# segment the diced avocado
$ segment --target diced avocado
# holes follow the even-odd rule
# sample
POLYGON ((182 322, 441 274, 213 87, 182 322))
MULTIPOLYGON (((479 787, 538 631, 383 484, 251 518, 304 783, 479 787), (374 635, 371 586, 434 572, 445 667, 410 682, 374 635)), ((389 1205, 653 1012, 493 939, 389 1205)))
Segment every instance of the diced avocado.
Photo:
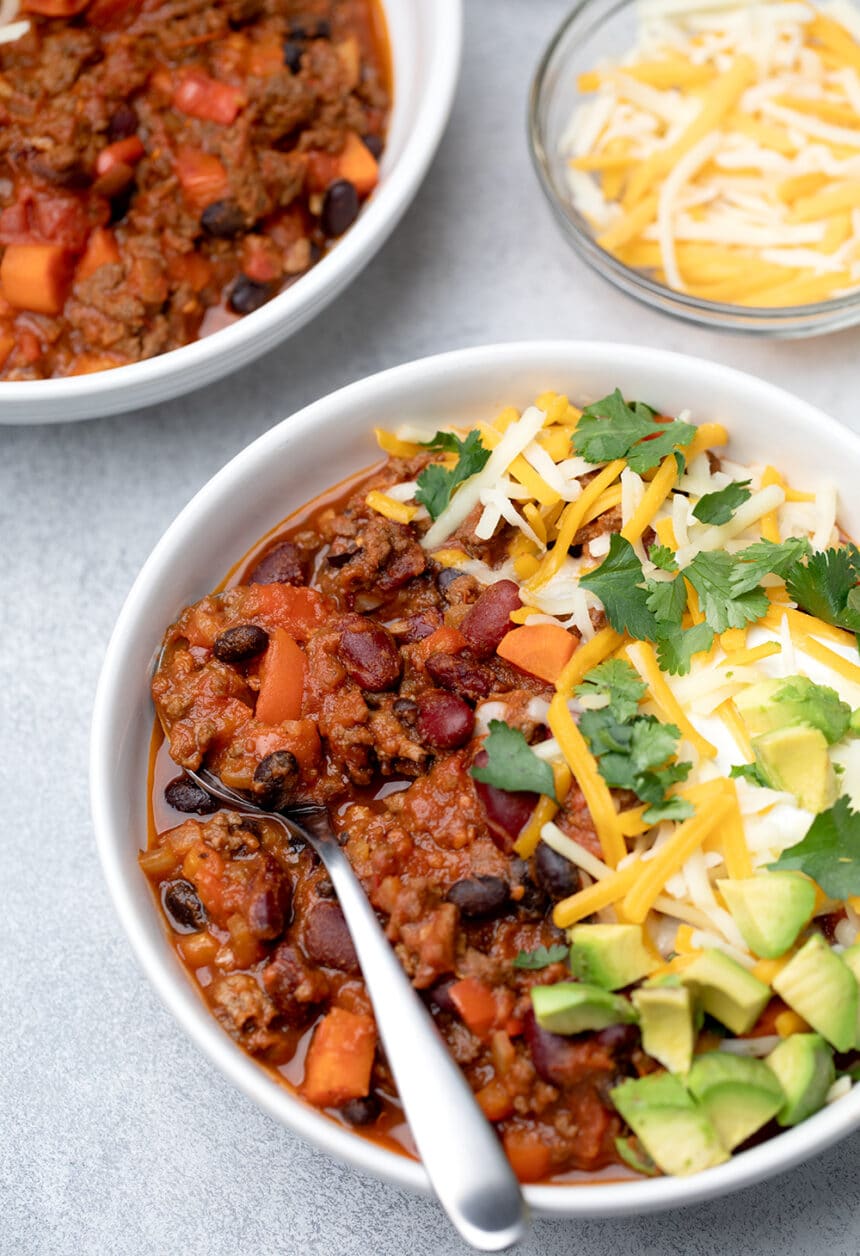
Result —
POLYGON ((541 1028, 559 1034, 573 1034, 603 1029, 614 1024, 635 1022, 636 1011, 626 999, 596 986, 585 983, 560 982, 552 985, 532 987, 531 996, 536 1019, 541 1028))
POLYGON ((828 753, 826 738, 820 730, 800 725, 778 729, 754 738, 752 743, 760 773, 772 788, 792 793, 802 808, 817 813, 831 806, 837 795, 836 778, 828 753))
POLYGON ((736 696, 735 703, 752 737, 782 728, 802 725, 818 729, 829 744, 837 743, 845 734, 851 721, 851 709, 832 688, 816 684, 806 677, 795 675, 784 678, 764 680, 750 687, 736 696))
POLYGON ((665 1073, 659 1073, 624 1082, 610 1092, 614 1105, 656 1164, 667 1174, 688 1175, 726 1162, 728 1155, 708 1117, 690 1096, 678 1077, 665 1073))
MULTIPOLYGON (((841 953, 841 959, 848 967, 854 976, 858 984, 858 992, 860 992, 860 944, 854 944, 841 953)), ((855 1048, 860 1049, 860 998, 858 998, 858 1019, 857 1034, 855 1042, 855 1048)))
POLYGON ((812 882, 800 873, 787 871, 763 873, 753 877, 735 880, 718 880, 717 885, 745 941, 753 953, 760 958, 779 958, 792 946, 800 931, 811 917, 815 904, 815 888, 812 882))
POLYGON ((810 938, 773 980, 773 988, 788 1005, 839 1051, 847 1051, 854 1046, 857 1033, 858 1003, 858 984, 849 966, 831 949, 819 934, 810 938))
POLYGON ((632 1001, 639 1014, 643 1050, 674 1073, 685 1073, 689 1069, 697 1034, 694 1018, 694 1008, 690 990, 679 984, 675 986, 657 985, 640 987, 632 993, 632 1001))
POLYGON ((785 1102, 782 1089, 773 1072, 760 1060, 717 1051, 697 1056, 689 1072, 686 1083, 690 1092, 708 1116, 724 1146, 730 1151, 743 1142, 775 1116, 785 1102))
POLYGON ((781 1042, 766 1059, 765 1063, 777 1076, 785 1097, 776 1119, 781 1126, 793 1126, 803 1121, 822 1107, 828 1092, 835 1079, 835 1071, 831 1049, 819 1034, 810 1033, 792 1035, 781 1042))
POLYGON ((690 988, 698 997, 704 1010, 736 1034, 746 1033, 755 1023, 772 995, 769 988, 734 960, 719 950, 710 949, 694 960, 681 974, 682 983, 690 988))
POLYGON ((662 961, 644 943, 642 926, 633 924, 584 924, 574 926, 568 933, 571 944, 570 964, 574 975, 584 982, 588 982, 609 990, 615 990, 632 984, 654 971, 662 961))

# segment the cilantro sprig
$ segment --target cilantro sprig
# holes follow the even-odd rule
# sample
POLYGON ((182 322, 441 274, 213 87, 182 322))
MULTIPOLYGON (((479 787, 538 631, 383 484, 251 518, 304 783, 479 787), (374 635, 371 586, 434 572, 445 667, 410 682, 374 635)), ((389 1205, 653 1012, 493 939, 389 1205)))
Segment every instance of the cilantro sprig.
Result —
POLYGON ((569 947, 563 944, 555 944, 548 947, 540 946, 529 952, 521 950, 511 962, 513 967, 521 970, 534 971, 544 969, 552 964, 565 961, 569 954, 569 947))
POLYGON ((449 504, 452 495, 458 486, 481 470, 489 459, 491 453, 482 445, 479 431, 473 428, 462 441, 455 433, 437 432, 431 440, 424 443, 424 448, 458 454, 458 462, 451 470, 438 463, 431 463, 418 476, 415 500, 426 507, 432 519, 438 518, 449 504))
POLYGON ((555 783, 552 769, 549 763, 539 758, 530 747, 522 733, 499 720, 490 720, 489 733, 483 746, 488 758, 486 764, 471 767, 471 774, 476 780, 509 792, 527 791, 555 798, 555 783))
POLYGON ((731 482, 722 489, 703 495, 693 509, 693 516, 702 523, 713 525, 721 525, 728 522, 740 505, 750 499, 751 493, 749 488, 750 480, 731 482))
POLYGON ((828 623, 860 634, 860 551, 853 543, 840 547, 809 553, 805 563, 798 560, 786 574, 786 584, 789 594, 804 611, 828 623))
POLYGON ((686 779, 692 764, 673 762, 680 738, 680 730, 674 725, 662 723, 654 717, 638 714, 638 704, 646 690, 633 666, 622 660, 610 660, 587 673, 575 692, 581 696, 605 695, 607 705, 597 709, 587 709, 580 715, 579 728, 596 760, 600 772, 609 787, 632 790, 642 802, 649 804, 643 816, 648 823, 656 823, 663 819, 682 819, 692 814, 693 808, 688 801, 676 797, 666 798, 667 790, 674 784, 686 779))
POLYGON ((617 388, 613 393, 585 408, 573 434, 572 445, 574 452, 593 464, 625 457, 630 468, 640 474, 658 465, 665 456, 690 443, 695 434, 695 426, 676 419, 665 421, 649 405, 636 401, 628 404, 617 388))
POLYGON ((860 814, 852 809, 847 797, 841 796, 829 809, 818 814, 802 840, 784 851, 770 867, 776 870, 797 870, 811 877, 827 895, 835 899, 841 899, 860 894, 860 814))

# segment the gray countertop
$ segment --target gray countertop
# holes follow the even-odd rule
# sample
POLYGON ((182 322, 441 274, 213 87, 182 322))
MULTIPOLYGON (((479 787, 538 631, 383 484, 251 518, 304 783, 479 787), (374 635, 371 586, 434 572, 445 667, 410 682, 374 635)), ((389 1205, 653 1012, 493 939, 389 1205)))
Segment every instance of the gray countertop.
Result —
MULTIPOLYGON (((0 1252, 11 1254, 241 1256, 282 1253, 443 1256, 464 1251, 436 1207, 337 1165, 264 1116, 226 1082, 185 1038, 143 979, 108 899, 97 862, 88 808, 86 761, 91 701, 104 647, 122 600, 150 548, 186 500, 230 456, 284 415, 349 381, 390 365, 436 351, 497 340, 585 336, 668 347, 728 362, 784 385, 857 429, 857 333, 795 343, 764 342, 695 330, 647 311, 585 270, 562 242, 537 187, 525 148, 524 115, 529 73, 567 5, 566 0, 468 0, 465 60, 454 115, 426 184, 389 244, 347 293, 288 344, 229 379, 171 404, 112 419, 50 428, 0 429, 0 510, 5 600, 0 667, 4 737, 0 768, 11 815, 0 854, 0 1252)), ((726 1200, 663 1216, 587 1223, 537 1221, 523 1253, 659 1256, 702 1253, 855 1256, 860 1248, 860 1133, 803 1168, 726 1200)))

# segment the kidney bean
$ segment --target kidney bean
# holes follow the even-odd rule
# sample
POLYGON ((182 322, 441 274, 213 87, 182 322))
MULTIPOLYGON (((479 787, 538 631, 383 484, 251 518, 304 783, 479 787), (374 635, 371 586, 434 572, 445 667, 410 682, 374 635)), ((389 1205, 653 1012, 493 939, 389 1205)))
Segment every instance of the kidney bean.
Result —
MULTIPOLYGON (((475 781, 475 789, 483 805, 493 838, 502 850, 508 853, 512 847, 514 841, 531 818, 540 795, 525 791, 505 791, 479 781, 475 781)), ((485 751, 481 751, 474 760, 475 766, 482 766, 486 764, 488 757, 485 751)))
POLYGON ((185 813, 196 813, 202 815, 211 814, 218 810, 219 804, 203 788, 184 775, 175 778, 168 783, 164 790, 165 801, 176 810, 185 813))
POLYGON ((286 807, 294 799, 300 776, 299 764, 292 752, 282 749, 270 753, 259 763, 254 774, 254 783, 264 805, 274 811, 279 811, 286 807))
POLYGON ((514 627, 510 620, 510 613, 521 606, 518 585, 511 580, 501 580, 487 587, 467 613, 460 626, 460 630, 474 652, 480 657, 488 657, 495 652, 504 636, 514 627))
POLYGON ((380 136, 373 135, 365 135, 363 139, 364 144, 378 161, 383 151, 383 142, 380 136))
POLYGON ((402 622, 402 626, 397 633, 399 639, 406 643, 413 643, 424 639, 441 626, 441 617, 438 611, 428 610, 409 616, 402 622))
POLYGON ((419 992, 424 996, 441 1011, 456 1015, 457 1009, 450 995, 451 988, 455 983, 455 978, 445 978, 426 990, 419 992))
POLYGON ((176 928, 189 931, 197 931, 205 927, 207 920, 207 914, 193 884, 183 879, 176 879, 165 884, 162 888, 162 901, 165 911, 176 928))
POLYGON ((542 841, 538 846, 534 858, 535 872, 538 884, 554 902, 576 893, 580 887, 580 878, 576 866, 542 841))
POLYGON ((112 143, 129 137, 136 133, 139 125, 139 120, 137 112, 131 104, 124 103, 119 105, 109 119, 107 131, 108 142, 112 143))
POLYGON ((494 876, 483 875, 460 880, 453 884, 446 895, 447 900, 457 906, 462 916, 468 919, 482 919, 498 914, 507 905, 509 898, 509 886, 503 879, 494 876))
MULTIPOLYGON (((308 984, 309 971, 295 947, 286 942, 281 942, 274 951, 270 960, 264 967, 261 974, 262 983, 286 1024, 295 1028, 302 1028, 315 1012, 315 1004, 310 1001, 299 1001, 296 997, 299 988, 308 984)), ((320 998, 325 997, 327 986, 324 974, 316 974, 320 990, 320 998)))
POLYGON ((329 565, 338 569, 348 564, 359 551, 359 546, 352 540, 344 538, 337 538, 331 545, 326 555, 326 560, 329 565))
POLYGON ((595 1042, 609 1052, 619 1063, 628 1063, 632 1054, 639 1042, 640 1033, 638 1027, 632 1024, 618 1024, 607 1027, 595 1034, 595 1042))
POLYGON ((580 1081, 587 1070, 580 1041, 542 1029, 536 1020, 530 1007, 523 1016, 524 1038, 537 1073, 544 1081, 559 1087, 580 1081))
POLYGON ((304 950, 310 960, 318 964, 352 974, 360 972, 358 960, 343 912, 337 902, 323 900, 315 905, 306 918, 302 942, 304 950))
POLYGON ((201 227, 211 236, 217 238, 233 238, 247 228, 246 218, 239 204, 234 199, 226 198, 211 203, 204 208, 200 217, 201 227))
POLYGON ((250 932, 256 937, 262 940, 273 940, 283 932, 290 906, 291 894, 289 883, 284 880, 274 888, 268 887, 264 888, 251 899, 247 911, 247 921, 250 932))
POLYGON ((460 655, 453 655, 442 653, 434 653, 429 656, 425 663, 425 669, 436 684, 464 698, 477 702, 489 695, 494 685, 494 675, 484 665, 460 655))
POLYGON ((339 179, 330 184, 324 195, 321 214, 321 226, 326 236, 332 238, 341 236, 353 223, 358 216, 360 205, 358 194, 354 185, 346 179, 339 179))
POLYGON ((244 661, 257 656, 265 650, 269 641, 268 633, 260 626, 252 624, 240 624, 226 630, 215 639, 213 646, 213 655, 222 662, 231 663, 244 661))
POLYGON ((374 1095, 370 1094, 361 1098, 351 1100, 340 1109, 341 1116, 353 1126, 365 1126, 374 1123, 382 1111, 381 1101, 374 1095))
POLYGON ((452 693, 433 690, 425 693, 419 698, 416 725, 419 738, 424 744, 440 750, 452 750, 464 745, 470 739, 474 726, 474 713, 467 703, 452 693))
POLYGON ((397 685, 402 671, 402 663, 393 635, 382 625, 356 617, 341 632, 338 652, 349 675, 361 688, 374 692, 389 690, 397 685))
POLYGON ((284 541, 267 552, 257 563, 247 578, 249 583, 283 583, 302 586, 306 581, 308 565, 307 559, 299 547, 289 541, 284 541))

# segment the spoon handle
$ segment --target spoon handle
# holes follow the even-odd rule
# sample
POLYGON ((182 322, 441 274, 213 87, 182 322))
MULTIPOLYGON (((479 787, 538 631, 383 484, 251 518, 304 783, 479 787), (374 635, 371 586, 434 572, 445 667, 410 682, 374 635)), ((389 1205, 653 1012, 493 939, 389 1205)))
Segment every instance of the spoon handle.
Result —
POLYGON ((507 1249, 523 1236, 527 1220, 521 1190, 496 1134, 480 1110, 472 1092, 407 977, 343 851, 333 841, 315 843, 334 886, 351 933, 380 1032, 414 1140, 435 1193, 452 1223, 467 1242, 483 1252, 507 1249))

